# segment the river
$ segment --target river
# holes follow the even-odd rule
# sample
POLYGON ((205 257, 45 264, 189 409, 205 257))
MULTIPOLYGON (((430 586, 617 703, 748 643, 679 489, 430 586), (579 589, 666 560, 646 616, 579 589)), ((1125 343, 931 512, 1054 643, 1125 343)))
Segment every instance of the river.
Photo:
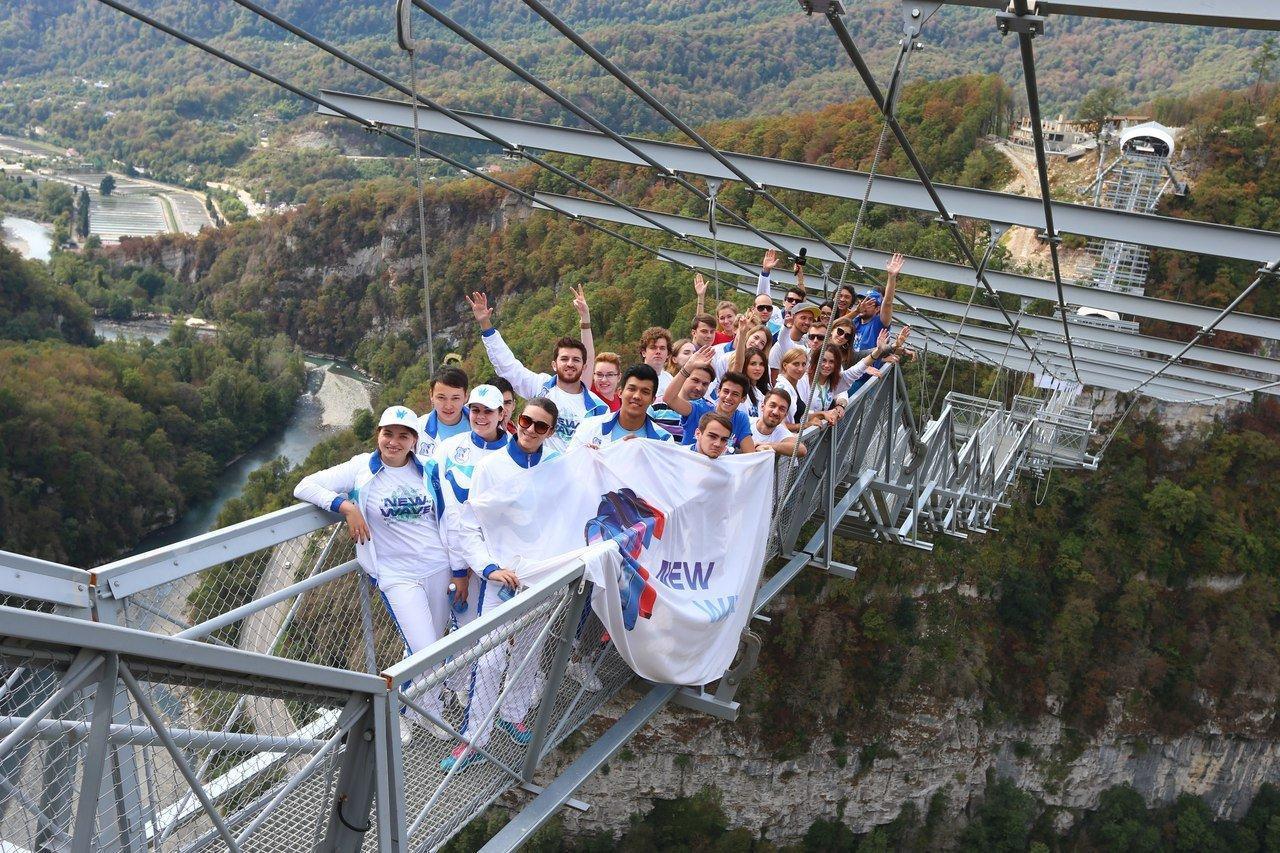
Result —
POLYGON ((52 228, 47 225, 19 217, 4 217, 2 222, 3 242, 15 250, 24 258, 45 261, 50 259, 52 247, 52 228))
MULTIPOLYGON (((252 472, 280 455, 295 464, 303 460, 315 445, 338 432, 341 426, 325 426, 323 420, 343 422, 349 419, 350 412, 334 412, 334 404, 353 410, 368 406, 371 383, 347 364, 329 359, 308 356, 305 360, 309 369, 307 389, 300 395, 288 422, 278 435, 266 438, 225 469, 215 480, 211 497, 191 506, 176 523, 151 533, 138 544, 132 553, 141 553, 213 530, 218 515, 227 501, 240 495, 252 472), (327 379, 331 386, 321 395, 321 388, 327 379)), ((95 321, 95 330, 99 336, 108 339, 120 337, 131 340, 149 339, 156 343, 168 336, 168 328, 163 322, 125 322, 95 321)))

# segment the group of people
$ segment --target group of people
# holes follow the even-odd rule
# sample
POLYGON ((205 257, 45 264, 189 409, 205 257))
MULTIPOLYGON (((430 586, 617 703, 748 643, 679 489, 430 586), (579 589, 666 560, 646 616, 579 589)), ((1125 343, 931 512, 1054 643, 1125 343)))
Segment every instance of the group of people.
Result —
MULTIPOLYGON (((549 372, 534 372, 519 361, 495 326, 487 296, 475 292, 467 299, 497 379, 473 386, 459 367, 445 367, 431 379, 429 412, 421 417, 402 404, 386 408, 378 421, 375 450, 303 478, 294 496, 343 516, 370 584, 377 590, 411 654, 508 601, 521 587, 520 577, 494 557, 471 508, 470 497, 510 489, 513 479, 566 452, 634 439, 679 443, 712 463, 726 454, 761 452, 803 457, 808 433, 833 426, 845 415, 850 393, 890 362, 914 356, 905 344, 909 326, 891 336, 892 304, 902 256, 892 256, 884 292, 841 286, 833 302, 807 303, 803 263, 794 264, 795 283, 786 290, 782 306, 773 303, 771 277, 781 258, 773 249, 764 254, 752 309, 742 314, 731 300, 717 303, 714 315, 705 311, 706 282, 699 274, 693 281, 698 304, 686 338, 674 340, 667 328, 651 327, 640 336, 634 365, 612 352, 595 352, 588 304, 582 288, 572 294, 580 322, 579 335, 556 340, 549 372), (526 399, 519 416, 515 414, 517 396, 526 399)), ((447 694, 463 707, 461 741, 441 764, 444 770, 476 763, 495 728, 523 746, 533 737, 525 719, 536 699, 540 674, 535 666, 524 667, 495 710, 511 649, 508 644, 482 655, 470 668, 420 697, 425 715, 410 711, 401 732, 407 743, 418 729, 444 740, 451 736, 440 724, 447 694)), ((568 671, 589 690, 601 687, 590 667, 575 658, 568 671)))

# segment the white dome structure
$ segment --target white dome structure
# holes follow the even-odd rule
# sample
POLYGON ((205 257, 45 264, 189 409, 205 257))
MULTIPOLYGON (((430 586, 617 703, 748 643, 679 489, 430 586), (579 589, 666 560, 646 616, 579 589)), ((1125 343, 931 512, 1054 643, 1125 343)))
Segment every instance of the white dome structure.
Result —
POLYGON ((1128 153, 1153 156, 1170 157, 1173 153, 1175 145, 1174 133, 1171 129, 1155 121, 1150 121, 1124 129, 1121 135, 1121 146, 1123 151, 1128 153))

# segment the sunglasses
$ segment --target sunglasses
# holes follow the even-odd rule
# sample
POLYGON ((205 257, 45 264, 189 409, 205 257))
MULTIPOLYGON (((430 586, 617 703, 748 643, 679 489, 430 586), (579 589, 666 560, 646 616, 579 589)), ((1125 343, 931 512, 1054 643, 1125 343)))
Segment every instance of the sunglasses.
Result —
POLYGON ((843 328, 837 328, 832 331, 832 335, 839 335, 843 337, 848 336, 849 331, 843 328))
POLYGON ((772 305, 763 304, 754 306, 756 311, 763 312, 772 312, 772 305))
POLYGON ((784 297, 784 301, 789 304, 793 304, 797 303, 801 301, 801 297, 791 295, 787 295, 789 296, 784 297))
POLYGON ((821 341, 825 340, 826 335, 820 334, 811 334, 808 336, 810 341, 821 341))
POLYGON ((519 427, 523 429, 530 430, 536 435, 541 436, 547 435, 552 430, 552 424, 538 420, 532 418, 526 414, 521 414, 517 421, 519 427))

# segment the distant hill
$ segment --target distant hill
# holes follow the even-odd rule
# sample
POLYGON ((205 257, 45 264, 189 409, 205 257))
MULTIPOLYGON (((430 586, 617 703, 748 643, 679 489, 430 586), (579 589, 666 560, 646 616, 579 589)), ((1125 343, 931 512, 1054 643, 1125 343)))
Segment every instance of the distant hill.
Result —
MULTIPOLYGON (((38 125, 62 142, 76 143, 86 152, 146 163, 173 176, 228 167, 242 159, 257 137, 312 111, 309 106, 143 26, 110 8, 81 0, 12 0, 0 6, 0 47, 5 85, 0 90, 0 128, 16 131, 38 125)), ((556 4, 559 13, 685 117, 695 121, 811 110, 866 94, 822 19, 805 17, 792 0, 602 2, 572 0, 556 4)), ((1250 83, 1249 58, 1263 38, 1258 33, 1075 18, 1053 18, 1037 45, 1040 88, 1047 112, 1069 111, 1086 91, 1100 85, 1119 85, 1135 104, 1159 94, 1181 94, 1209 87, 1240 88, 1250 83)), ((624 131, 667 130, 660 120, 521 4, 448 0, 437 5, 624 131)), ((375 92, 380 87, 233 4, 175 0, 137 0, 138 7, 314 90, 326 85, 375 92)), ((536 119, 562 119, 558 108, 419 12, 416 35, 428 42, 420 72, 422 89, 454 105, 536 119)), ((941 78, 966 73, 997 73, 1021 93, 1016 43, 997 34, 990 11, 945 8, 926 29, 927 49, 911 58, 911 77, 941 78)), ((274 10, 405 80, 408 62, 394 48, 391 4, 341 4, 316 0, 263 0, 274 10)), ((877 0, 851 9, 847 22, 878 73, 887 76, 900 33, 898 3, 877 0)))

